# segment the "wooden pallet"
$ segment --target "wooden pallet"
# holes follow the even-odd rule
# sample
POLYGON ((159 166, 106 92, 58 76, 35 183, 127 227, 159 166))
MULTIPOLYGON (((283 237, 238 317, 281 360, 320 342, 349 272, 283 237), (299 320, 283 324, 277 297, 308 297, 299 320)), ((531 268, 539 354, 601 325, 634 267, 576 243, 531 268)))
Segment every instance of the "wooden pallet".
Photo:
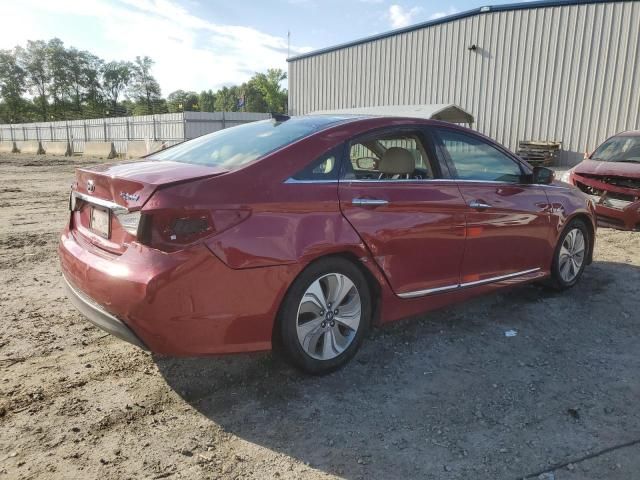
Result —
POLYGON ((548 166, 555 165, 558 153, 561 149, 561 142, 551 141, 543 141, 521 140, 519 143, 518 155, 533 166, 548 166))

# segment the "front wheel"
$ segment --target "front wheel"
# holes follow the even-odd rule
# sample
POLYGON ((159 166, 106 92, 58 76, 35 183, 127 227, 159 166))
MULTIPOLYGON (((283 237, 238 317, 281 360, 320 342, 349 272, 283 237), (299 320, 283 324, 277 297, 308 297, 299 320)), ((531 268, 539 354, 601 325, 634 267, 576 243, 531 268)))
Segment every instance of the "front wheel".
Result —
POLYGON ((574 220, 567 225, 562 233, 555 251, 551 274, 552 286, 560 290, 566 289, 575 285, 582 275, 587 261, 587 257, 592 240, 590 232, 584 222, 580 220, 574 220))
POLYGON ((326 258, 318 261, 310 266, 295 280, 286 296, 278 319, 281 338, 281 346, 289 360, 297 367, 308 373, 315 374, 325 374, 343 366, 355 355, 369 327, 371 319, 371 301, 370 292, 366 279, 357 266, 350 262, 341 258, 326 258))

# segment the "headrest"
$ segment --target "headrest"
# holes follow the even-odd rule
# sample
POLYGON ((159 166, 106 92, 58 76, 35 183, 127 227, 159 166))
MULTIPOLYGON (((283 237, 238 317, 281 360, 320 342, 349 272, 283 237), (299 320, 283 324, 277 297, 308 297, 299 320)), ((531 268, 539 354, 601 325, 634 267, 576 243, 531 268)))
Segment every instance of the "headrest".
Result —
POLYGON ((414 173, 415 168, 415 162, 414 157, 409 150, 399 147, 390 147, 385 152, 381 160, 379 168, 380 173, 394 175, 398 174, 402 175, 414 173))

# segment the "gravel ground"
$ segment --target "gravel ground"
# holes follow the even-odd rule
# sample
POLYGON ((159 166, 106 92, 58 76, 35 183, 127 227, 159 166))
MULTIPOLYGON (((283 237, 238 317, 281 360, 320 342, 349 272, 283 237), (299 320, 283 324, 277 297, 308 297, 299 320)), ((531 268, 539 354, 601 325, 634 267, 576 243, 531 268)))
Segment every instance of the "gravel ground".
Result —
POLYGON ((202 359, 174 359, 151 356, 113 338, 87 323, 63 296, 56 252, 57 234, 67 218, 67 194, 74 167, 87 161, 7 155, 0 157, 0 465, 0 478, 201 479, 395 478, 448 479, 628 479, 640 476, 640 359, 638 347, 640 300, 640 235, 603 229, 598 232, 595 261, 577 287, 560 295, 532 285, 489 296, 374 331, 350 366, 323 379, 303 376, 268 354, 202 359), (509 329, 518 331, 515 337, 504 336, 509 329))

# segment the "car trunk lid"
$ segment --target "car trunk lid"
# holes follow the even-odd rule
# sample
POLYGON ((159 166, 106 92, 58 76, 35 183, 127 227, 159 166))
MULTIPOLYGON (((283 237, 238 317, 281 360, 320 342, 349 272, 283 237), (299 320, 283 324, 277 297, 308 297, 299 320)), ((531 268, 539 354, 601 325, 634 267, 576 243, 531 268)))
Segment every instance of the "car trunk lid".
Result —
POLYGON ((106 254, 118 255, 125 251, 128 244, 136 239, 136 231, 139 215, 135 213, 140 209, 158 188, 183 182, 220 175, 227 172, 223 168, 181 163, 182 162, 145 160, 136 162, 100 165, 77 169, 70 205, 72 209, 71 228, 76 238, 88 247, 96 247, 106 254))

